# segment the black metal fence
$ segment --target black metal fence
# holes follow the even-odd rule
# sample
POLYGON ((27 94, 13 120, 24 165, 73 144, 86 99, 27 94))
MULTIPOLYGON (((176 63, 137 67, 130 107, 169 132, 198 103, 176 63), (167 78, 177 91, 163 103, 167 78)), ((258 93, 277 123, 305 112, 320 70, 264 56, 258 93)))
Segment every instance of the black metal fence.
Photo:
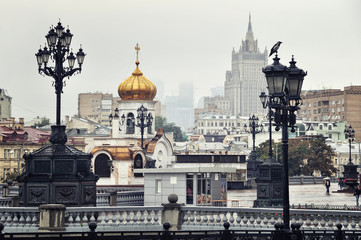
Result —
POLYGON ((41 232, 31 233, 27 232, 19 233, 3 233, 4 224, 0 223, 0 239, 13 239, 20 240, 39 239, 46 240, 61 239, 68 240, 72 239, 81 240, 131 240, 135 239, 146 240, 361 240, 361 231, 354 231, 342 230, 342 224, 337 225, 338 230, 300 230, 300 224, 291 224, 292 230, 288 232, 284 231, 283 225, 279 223, 275 224, 275 230, 230 230, 230 224, 226 222, 223 230, 189 231, 170 231, 170 223, 163 223, 164 231, 154 231, 104 232, 96 232, 97 224, 92 222, 89 225, 90 232, 41 232))

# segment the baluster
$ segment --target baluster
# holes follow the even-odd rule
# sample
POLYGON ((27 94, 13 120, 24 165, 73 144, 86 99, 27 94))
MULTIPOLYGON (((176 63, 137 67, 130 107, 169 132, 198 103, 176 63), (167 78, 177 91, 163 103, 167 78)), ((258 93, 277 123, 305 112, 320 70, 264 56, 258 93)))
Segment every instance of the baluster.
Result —
POLYGON ((274 229, 275 220, 273 215, 272 214, 270 221, 270 227, 272 228, 273 227, 274 229))
POLYGON ((28 212, 26 213, 25 224, 26 222, 25 226, 26 228, 30 228, 31 224, 31 220, 30 213, 28 212))
POLYGON ((37 213, 33 213, 32 216, 32 223, 31 228, 35 228, 39 226, 38 225, 37 213))
POLYGON ((335 226, 337 226, 337 224, 341 224, 342 219, 339 218, 341 217, 336 215, 335 218, 336 216, 335 226))
POLYGON ((69 227, 74 227, 74 223, 73 214, 72 212, 69 212, 68 223, 69 227))
POLYGON ((261 224, 262 221, 260 216, 261 215, 257 214, 257 217, 255 221, 256 222, 256 226, 257 228, 261 228, 262 227, 261 224))
POLYGON ((147 220, 146 225, 148 225, 152 224, 152 210, 146 210, 147 215, 146 220, 147 220))
POLYGON ((319 229, 318 225, 319 225, 318 217, 316 215, 314 218, 313 225, 313 229, 317 230, 318 229, 319 229))
POLYGON ((124 217, 124 211, 119 211, 119 225, 124 225, 125 218, 124 217))
POLYGON ((189 225, 188 219, 189 215, 189 211, 186 211, 183 218, 183 225, 189 225))
POLYGON ((229 224, 230 222, 231 226, 235 226, 234 221, 235 223, 235 220, 233 216, 235 213, 236 212, 230 212, 229 224))
POLYGON ((145 225, 145 221, 144 223, 145 219, 145 216, 144 215, 145 211, 144 210, 140 210, 139 213, 140 213, 139 222, 140 225, 145 225))
POLYGON ((201 216, 201 211, 197 212, 199 211, 195 211, 196 219, 196 225, 200 225, 201 223, 201 219, 200 214, 201 216))
POLYGON ((241 224, 241 220, 240 213, 238 212, 236 212, 236 225, 240 227, 242 226, 240 226, 241 224))
POLYGON ((208 218, 209 212, 205 211, 204 214, 203 219, 203 223, 207 225, 209 225, 208 218))
POLYGON ((343 230, 347 230, 348 228, 349 223, 346 216, 345 218, 344 216, 344 220, 342 224, 343 226, 343 230))
POLYGON ((11 227, 18 227, 19 225, 19 220, 17 215, 18 215, 15 211, 14 213, 14 218, 13 216, 11 227))
POLYGON ((93 222, 97 223, 97 220, 95 218, 94 212, 90 212, 91 218, 90 216, 89 222, 93 222))
POLYGON ((209 224, 210 226, 214 226, 215 224, 214 212, 212 210, 210 213, 210 217, 208 218, 209 224))
POLYGON ((351 220, 350 226, 351 228, 351 230, 356 230, 356 223, 353 217, 351 220))
POLYGON ((88 219, 87 212, 82 213, 84 214, 82 220, 81 218, 82 226, 83 227, 88 228, 88 219))
POLYGON ((134 224, 135 222, 135 212, 132 210, 129 211, 130 222, 134 224))
POLYGON ((160 210, 155 210, 154 213, 154 225, 159 225, 159 221, 158 223, 159 219, 159 215, 158 217, 159 211, 160 210))
POLYGON ((248 219, 246 213, 244 213, 244 215, 242 219, 243 225, 242 223, 242 227, 247 228, 248 226, 248 219))
POLYGON ((129 224, 131 220, 130 215, 130 210, 126 210, 126 215, 127 213, 126 220, 126 221, 127 226, 129 224))
POLYGON ((320 230, 325 230, 326 229, 326 225, 325 216, 321 216, 320 226, 320 230))
POLYGON ((112 211, 112 225, 116 226, 117 224, 117 211, 112 211))
POLYGON ((216 216, 216 223, 214 224, 219 225, 221 226, 221 223, 220 212, 215 212, 216 216))
POLYGON ((330 217, 328 223, 327 222, 328 228, 332 229, 333 228, 333 224, 332 217, 330 217))
POLYGON ((224 212, 223 215, 222 221, 223 223, 228 222, 227 213, 228 212, 224 212))
POLYGON ((303 215, 299 215, 298 223, 300 224, 300 227, 302 227, 304 223, 302 216, 303 215))
POLYGON ((306 221, 305 225, 306 223, 306 228, 304 229, 309 230, 311 229, 311 224, 310 217, 308 214, 306 217, 306 221))
POLYGON ((268 224, 269 221, 266 214, 263 219, 263 228, 268 228, 269 227, 268 224))
POLYGON ((133 220, 134 224, 138 224, 139 226, 139 211, 133 211, 133 220))
POLYGON ((194 215, 195 217, 195 211, 193 212, 194 211, 190 212, 190 223, 191 225, 195 225, 195 220, 194 215))
POLYGON ((81 225, 81 223, 80 212, 78 212, 76 213, 75 224, 74 223, 75 227, 80 227, 81 225))
POLYGON ((104 211, 104 227, 109 227, 109 211, 104 211))
POLYGON ((249 227, 254 228, 255 226, 254 221, 255 223, 255 220, 253 214, 250 215, 249 223, 250 221, 249 227))
MULTIPOLYGON (((22 212, 21 211, 20 215, 18 228, 20 228, 20 229, 24 227, 25 226, 25 222, 24 213, 22 212)), ((14 219, 13 220, 14 222, 14 219)))
POLYGON ((11 227, 12 224, 12 220, 11 213, 5 213, 6 219, 5 226, 7 227, 11 227))

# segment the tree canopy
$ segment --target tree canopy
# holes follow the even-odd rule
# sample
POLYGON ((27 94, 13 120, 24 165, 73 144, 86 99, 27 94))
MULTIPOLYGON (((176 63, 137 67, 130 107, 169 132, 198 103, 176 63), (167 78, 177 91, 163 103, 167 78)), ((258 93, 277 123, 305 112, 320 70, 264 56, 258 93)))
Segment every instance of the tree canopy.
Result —
MULTIPOLYGON (((324 139, 316 138, 309 139, 290 139, 289 143, 288 156, 289 174, 290 176, 301 175, 312 175, 315 171, 319 171, 324 176, 330 176, 334 172, 336 172, 336 170, 332 163, 332 158, 335 154, 331 147, 325 143, 324 139)), ((256 149, 257 155, 259 159, 264 160, 268 158, 269 141, 267 140, 259 145, 256 149)), ((281 164, 282 162, 282 144, 275 145, 272 139, 273 149, 278 148, 278 154, 281 164)), ((273 150, 273 155, 275 158, 275 150, 273 150)))
POLYGON ((157 116, 155 118, 155 129, 162 128, 163 128, 165 132, 173 132, 173 136, 175 141, 178 142, 182 142, 186 141, 186 137, 184 137, 183 132, 182 132, 180 127, 175 125, 175 123, 168 123, 165 117, 157 116))

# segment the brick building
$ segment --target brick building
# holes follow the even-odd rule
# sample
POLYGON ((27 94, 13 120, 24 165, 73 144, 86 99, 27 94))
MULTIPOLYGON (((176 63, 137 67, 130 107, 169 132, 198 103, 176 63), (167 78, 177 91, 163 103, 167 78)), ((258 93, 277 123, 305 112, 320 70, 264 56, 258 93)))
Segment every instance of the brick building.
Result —
POLYGON ((306 121, 324 121, 337 122, 346 121, 348 125, 351 125, 355 131, 357 141, 361 141, 361 86, 349 86, 344 88, 344 90, 336 89, 312 90, 303 92, 302 94, 303 104, 300 109, 298 115, 301 118, 306 121))

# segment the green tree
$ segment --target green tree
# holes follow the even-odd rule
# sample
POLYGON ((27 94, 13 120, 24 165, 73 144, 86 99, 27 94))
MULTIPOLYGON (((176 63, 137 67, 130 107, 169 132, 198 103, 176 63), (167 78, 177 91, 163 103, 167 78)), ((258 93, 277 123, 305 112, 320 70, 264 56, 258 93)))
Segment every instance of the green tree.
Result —
POLYGON ((334 155, 335 157, 335 153, 331 147, 324 142, 324 140, 320 139, 316 138, 318 139, 313 139, 309 140, 309 145, 308 152, 305 165, 303 166, 302 173, 305 175, 311 175, 315 171, 320 171, 323 177, 324 176, 329 176, 333 173, 336 172, 336 168, 333 165, 331 160, 334 155))
POLYGON ((289 175, 292 176, 298 175, 302 174, 302 169, 304 166, 304 159, 306 159, 309 151, 308 148, 308 143, 309 142, 305 141, 294 140, 289 142, 289 150, 288 159, 289 175))
POLYGON ((174 140, 177 142, 182 142, 186 141, 186 137, 183 134, 180 127, 176 126, 175 123, 168 123, 165 117, 157 116, 155 118, 155 129, 162 128, 164 129, 164 132, 173 132, 174 140))
MULTIPOLYGON (((259 145, 255 150, 256 150, 257 156, 259 159, 264 161, 265 160, 269 158, 269 140, 266 140, 266 141, 260 144, 259 145)), ((281 144, 275 144, 274 140, 272 138, 272 144, 273 158, 275 158, 276 154, 276 148, 278 148, 277 150, 279 158, 280 160, 280 157, 282 154, 281 144)))
MULTIPOLYGON (((288 158, 289 176, 293 176, 302 174, 305 175, 312 175, 314 171, 320 171, 322 175, 329 176, 331 175, 331 173, 336 171, 332 164, 331 160, 335 153, 334 152, 331 147, 326 144, 322 139, 315 138, 315 139, 306 140, 302 139, 290 139, 288 149, 288 158)), ((264 160, 268 159, 268 154, 269 144, 268 140, 259 145, 256 149, 257 155, 259 159, 264 160)), ((272 139, 273 157, 276 158, 276 148, 278 148, 278 155, 281 163, 283 162, 282 157, 282 144, 275 144, 272 139)))

